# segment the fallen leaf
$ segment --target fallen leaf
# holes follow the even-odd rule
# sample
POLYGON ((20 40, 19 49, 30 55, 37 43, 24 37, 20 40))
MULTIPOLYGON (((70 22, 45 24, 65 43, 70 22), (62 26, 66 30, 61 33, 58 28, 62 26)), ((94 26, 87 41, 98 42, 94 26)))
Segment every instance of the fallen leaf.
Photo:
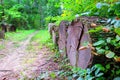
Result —
POLYGON ((105 32, 109 32, 111 31, 107 28, 103 28, 101 29, 105 32))
POLYGON ((83 50, 89 48, 87 46, 83 46, 79 48, 79 50, 83 50))
POLYGON ((91 27, 95 28, 97 25, 95 23, 91 23, 91 27))
POLYGON ((91 53, 97 56, 99 55, 99 54, 93 51, 91 53))
POLYGON ((120 62, 120 57, 114 57, 114 59, 116 62, 120 62))

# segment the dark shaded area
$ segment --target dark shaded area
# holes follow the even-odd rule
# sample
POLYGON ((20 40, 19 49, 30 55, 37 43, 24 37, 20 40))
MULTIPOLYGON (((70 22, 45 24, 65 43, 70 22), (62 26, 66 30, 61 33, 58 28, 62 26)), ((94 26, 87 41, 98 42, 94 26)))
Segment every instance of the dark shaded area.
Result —
POLYGON ((14 32, 16 32, 16 28, 15 25, 11 25, 9 31, 14 32))
POLYGON ((1 30, 5 32, 10 32, 8 31, 12 32, 15 32, 16 30, 16 26, 12 24, 2 23, 1 26, 1 30))

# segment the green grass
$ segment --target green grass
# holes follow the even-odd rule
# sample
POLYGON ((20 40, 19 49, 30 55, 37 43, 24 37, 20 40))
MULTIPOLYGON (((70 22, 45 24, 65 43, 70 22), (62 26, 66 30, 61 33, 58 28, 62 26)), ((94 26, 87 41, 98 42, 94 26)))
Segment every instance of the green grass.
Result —
POLYGON ((50 36, 47 30, 41 30, 31 39, 34 41, 36 41, 40 43, 41 44, 45 44, 50 38, 50 36))
POLYGON ((6 35, 6 39, 8 40, 17 41, 21 41, 26 39, 28 35, 34 32, 36 30, 19 30, 15 32, 7 32, 6 35))
POLYGON ((55 45, 53 44, 51 38, 50 40, 50 35, 48 31, 49 30, 40 30, 32 39, 33 42, 38 42, 40 48, 42 48, 43 45, 44 47, 44 45, 48 47, 52 50, 55 49, 55 45))

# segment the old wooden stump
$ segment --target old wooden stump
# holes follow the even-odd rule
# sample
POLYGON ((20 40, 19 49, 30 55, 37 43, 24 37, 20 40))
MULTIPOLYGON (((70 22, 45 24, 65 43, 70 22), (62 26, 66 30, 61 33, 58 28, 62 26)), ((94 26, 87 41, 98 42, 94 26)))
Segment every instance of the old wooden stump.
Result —
POLYGON ((67 40, 67 31, 69 23, 68 21, 61 21, 60 25, 59 26, 59 32, 58 30, 59 36, 58 43, 59 51, 61 54, 61 55, 65 57, 66 56, 66 52, 67 48, 66 50, 67 40))

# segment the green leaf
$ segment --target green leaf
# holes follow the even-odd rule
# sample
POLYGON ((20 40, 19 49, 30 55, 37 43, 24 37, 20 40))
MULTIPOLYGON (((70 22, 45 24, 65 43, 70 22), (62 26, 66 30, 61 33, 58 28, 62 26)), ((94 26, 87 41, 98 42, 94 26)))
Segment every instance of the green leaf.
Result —
POLYGON ((100 73, 96 75, 96 77, 100 77, 105 73, 100 73))
POLYGON ((120 36, 117 35, 116 37, 116 41, 120 41, 120 36))
POLYGON ((108 58, 113 58, 115 55, 115 53, 110 51, 106 54, 107 59, 108 58))
POLYGON ((106 70, 105 69, 101 64, 95 64, 95 67, 101 70, 102 71, 106 70))
POLYGON ((111 21, 111 24, 113 24, 117 21, 115 19, 111 21))
POLYGON ((104 40, 100 40, 96 42, 92 45, 94 46, 98 46, 105 43, 105 41, 104 40))
POLYGON ((120 37, 120 28, 115 28, 115 30, 114 30, 116 34, 118 34, 120 37))
POLYGON ((117 77, 112 80, 120 80, 120 77, 117 77))
POLYGON ((109 36, 106 41, 108 42, 106 43, 110 43, 111 42, 111 38, 109 36))
POLYGON ((106 69, 110 69, 110 64, 108 64, 104 67, 106 67, 106 69))
POLYGON ((100 71, 100 69, 97 69, 95 72, 95 76, 97 76, 100 71))
POLYGON ((92 69, 88 68, 87 70, 87 74, 91 75, 90 74, 92 73, 92 69))
POLYGON ((114 25, 115 28, 120 28, 120 21, 119 20, 117 21, 116 22, 114 25))
POLYGON ((80 77, 76 80, 85 80, 81 77, 80 77))
POLYGON ((115 74, 120 75, 120 69, 115 72, 117 73, 115 74))
POLYGON ((87 32, 92 33, 100 32, 102 30, 103 26, 99 26, 99 27, 94 28, 96 29, 92 29, 87 32))
POLYGON ((101 49, 97 50, 97 53, 100 54, 104 54, 105 52, 105 50, 104 49, 101 49))

